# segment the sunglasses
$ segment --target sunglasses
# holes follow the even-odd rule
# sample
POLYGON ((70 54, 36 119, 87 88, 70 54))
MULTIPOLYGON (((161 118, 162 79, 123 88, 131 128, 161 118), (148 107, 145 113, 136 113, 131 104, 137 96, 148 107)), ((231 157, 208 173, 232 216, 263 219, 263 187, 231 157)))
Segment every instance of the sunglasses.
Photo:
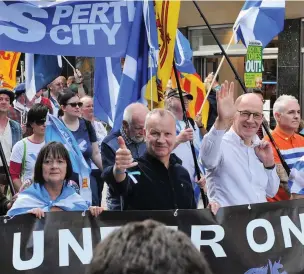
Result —
POLYGON ((81 102, 77 102, 79 103, 67 103, 67 105, 69 105, 74 108, 77 106, 80 107, 84 106, 83 105, 83 103, 81 102))
POLYGON ((45 124, 46 123, 46 119, 43 119, 35 121, 36 125, 40 126, 45 124))

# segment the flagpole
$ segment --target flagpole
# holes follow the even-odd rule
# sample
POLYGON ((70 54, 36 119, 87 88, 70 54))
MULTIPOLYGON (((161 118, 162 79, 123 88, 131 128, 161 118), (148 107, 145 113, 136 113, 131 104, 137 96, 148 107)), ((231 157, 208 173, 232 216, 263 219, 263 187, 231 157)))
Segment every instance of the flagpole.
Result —
MULTIPOLYGON (((248 93, 246 88, 238 73, 232 63, 229 57, 221 44, 218 39, 200 8, 196 2, 195 0, 191 1, 193 2, 196 8, 200 15, 203 19, 205 23, 222 52, 222 53, 225 57, 237 80, 242 88, 245 94, 248 93)), ((265 121, 263 121, 262 125, 276 151, 277 152, 282 164, 288 175, 290 174, 290 170, 279 149, 273 138, 265 121)))
MULTIPOLYGON (((190 127, 188 117, 187 119, 187 115, 183 97, 182 92, 181 86, 179 81, 178 74, 175 63, 175 61, 173 58, 173 67, 174 73, 176 80, 177 87, 179 92, 179 95, 183 112, 183 119, 186 125, 186 129, 190 127)), ((195 171, 197 178, 198 182, 201 178, 201 174, 197 160, 197 159, 194 146, 193 141, 190 141, 190 145, 193 159, 194 163, 195 171)), ((208 204, 208 201, 203 189, 201 189, 201 194, 204 206, 204 208, 207 208, 208 204)))
POLYGON ((7 177, 7 181, 9 182, 10 191, 11 191, 13 197, 16 193, 16 192, 14 188, 11 176, 9 172, 8 164, 7 164, 5 156, 2 145, 1 140, 0 143, 0 157, 2 162, 6 177, 7 177))
POLYGON ((62 57, 68 64, 68 66, 69 64, 71 68, 75 71, 76 69, 75 68, 69 61, 66 57, 62 55, 62 57))
MULTIPOLYGON (((226 59, 224 55, 223 55, 220 63, 217 69, 215 75, 214 73, 212 81, 208 89, 208 91, 206 95, 199 111, 198 114, 201 114, 203 110, 203 108, 212 89, 212 87, 220 70, 223 63, 225 59, 226 59)), ((226 50, 227 52, 232 43, 235 33, 234 31, 233 33, 229 42, 229 43, 226 48, 226 50)))

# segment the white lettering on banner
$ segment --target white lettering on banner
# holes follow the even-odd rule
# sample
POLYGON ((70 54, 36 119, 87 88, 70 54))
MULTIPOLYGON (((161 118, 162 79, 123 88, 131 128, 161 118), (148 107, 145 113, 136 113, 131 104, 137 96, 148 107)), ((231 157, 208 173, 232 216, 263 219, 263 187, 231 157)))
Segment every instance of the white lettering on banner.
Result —
POLYGON ((199 251, 201 246, 210 246, 213 252, 216 257, 227 257, 227 256, 223 248, 218 242, 224 239, 225 233, 224 228, 218 225, 202 225, 204 226, 198 225, 194 225, 192 226, 191 227, 191 239, 193 243, 197 248, 199 251), (213 239, 203 240, 201 238, 201 232, 203 231, 212 231, 215 233, 215 237, 213 239))
POLYGON ((300 224, 301 228, 301 232, 298 228, 291 220, 288 216, 282 216, 281 219, 281 224, 283 235, 284 242, 285 244, 285 248, 289 248, 292 247, 291 237, 290 232, 291 231, 296 238, 300 241, 303 246, 304 244, 304 231, 303 233, 304 225, 304 214, 302 213, 303 214, 299 214, 300 224))
POLYGON ((12 4, 4 9, 0 8, 0 19, 4 21, 7 16, 2 14, 7 11, 9 15, 12 9, 13 11, 9 21, 21 27, 19 29, 18 27, 6 26, 0 25, 0 35, 4 34, 11 39, 22 42, 37 42, 41 40, 45 37, 46 29, 45 25, 35 20, 29 18, 23 15, 24 13, 28 13, 34 18, 48 18, 48 13, 44 10, 35 8, 31 6, 20 3, 15 3, 17 4, 12 4))
MULTIPOLYGON (((68 44, 79 45, 83 44, 91 45, 95 45, 95 37, 100 35, 100 30, 107 36, 109 45, 116 45, 116 36, 121 26, 122 20, 122 9, 124 8, 128 16, 128 21, 132 22, 134 18, 135 8, 134 3, 128 3, 128 1, 114 1, 116 2, 87 4, 63 5, 59 5, 55 7, 51 25, 54 27, 49 28, 50 37, 53 42, 59 45, 70 45, 68 44), (113 12, 113 18, 110 23, 107 14, 109 14, 113 12), (85 32, 83 36, 79 35, 83 32, 85 32), (60 22, 64 20, 64 24, 60 22)), ((0 20, 10 22, 15 26, 10 26, 0 25, 0 35, 4 34, 12 40, 23 42, 39 42, 45 38, 47 30, 46 26, 38 20, 33 20, 36 18, 48 19, 49 15, 47 10, 30 5, 21 3, 13 4, 7 6, 2 2, 0 2, 0 20), (31 14, 31 18, 27 18, 27 14, 31 14), (7 14, 13 15, 8 17, 7 14)))
POLYGON ((38 267, 43 263, 44 257, 44 231, 34 231, 32 235, 33 243, 33 255, 31 259, 26 261, 22 260, 20 255, 21 247, 21 234, 20 232, 16 233, 14 233, 13 244, 13 267, 17 270, 21 271, 24 270, 33 269, 38 267))
POLYGON ((75 238, 72 234, 69 229, 63 229, 59 230, 59 266, 69 266, 69 246, 73 250, 79 259, 82 263, 83 264, 89 264, 92 258, 93 254, 92 241, 91 228, 83 228, 82 230, 83 244, 83 248, 81 247, 75 238))
POLYGON ((249 246, 250 246, 252 250, 258 253, 262 253, 270 250, 273 246, 275 242, 275 236, 273 228, 271 224, 268 220, 262 219, 256 219, 249 222, 246 229, 246 234, 249 246), (254 231, 254 230, 259 227, 264 228, 266 232, 267 237, 265 238, 267 239, 265 243, 260 244, 256 243, 256 242, 253 235, 254 231))

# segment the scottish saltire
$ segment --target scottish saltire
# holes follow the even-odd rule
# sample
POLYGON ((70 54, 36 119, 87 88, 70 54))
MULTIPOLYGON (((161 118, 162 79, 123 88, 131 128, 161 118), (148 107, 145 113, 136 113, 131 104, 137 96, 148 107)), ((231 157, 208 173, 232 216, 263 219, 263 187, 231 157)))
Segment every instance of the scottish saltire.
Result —
POLYGON ((144 104, 148 104, 145 98, 146 88, 144 88, 148 82, 149 78, 149 47, 144 19, 143 6, 143 1, 135 1, 136 9, 128 43, 126 55, 120 85, 119 93, 115 110, 115 118, 113 128, 114 131, 119 129, 121 126, 123 118, 123 112, 128 105, 134 102, 139 102, 144 104))
POLYGON ((174 52, 175 40, 178 23, 180 8, 180 0, 164 0, 162 1, 155 1, 156 22, 158 31, 159 51, 159 62, 157 74, 159 81, 159 89, 164 92, 166 90, 168 82, 171 76, 173 60, 174 52))
POLYGON ((90 187, 90 177, 91 169, 88 165, 83 156, 78 144, 73 135, 67 127, 56 117, 52 115, 48 114, 47 119, 45 135, 45 142, 47 143, 52 141, 56 141, 62 143, 66 148, 68 150, 72 165, 73 172, 79 174, 80 195, 88 202, 91 204, 92 202, 92 195, 90 187))
POLYGON ((62 191, 58 197, 54 200, 52 200, 48 192, 45 188, 43 184, 38 182, 34 183, 28 188, 18 194, 18 198, 14 203, 12 207, 6 214, 11 217, 18 215, 27 213, 30 209, 39 208, 46 212, 50 212, 52 207, 58 207, 65 211, 84 211, 89 209, 89 204, 78 194, 75 191, 71 186, 68 186, 64 181, 62 191))
POLYGON ((39 90, 46 87, 49 84, 56 78, 61 75, 62 69, 62 60, 61 56, 51 55, 27 54, 25 54, 25 75, 26 93, 29 100, 31 100, 39 90))
POLYGON ((303 156, 294 164, 292 169, 291 170, 288 183, 289 188, 291 195, 292 193, 297 194, 304 195, 304 156, 303 156))
POLYGON ((16 83, 16 75, 17 67, 20 57, 21 53, 17 52, 5 51, 0 51, 0 88, 5 88, 11 90, 15 89, 16 83))
POLYGON ((149 108, 152 109, 156 107, 159 107, 159 103, 163 101, 163 93, 158 87, 157 71, 158 63, 159 48, 158 43, 158 36, 156 24, 156 19, 154 7, 154 1, 148 0, 143 0, 143 10, 145 26, 146 30, 149 49, 148 64, 148 83, 142 88, 145 89, 145 98, 147 101, 149 108))
MULTIPOLYGON (((177 29, 176 41, 174 55, 176 67, 178 71, 179 79, 182 89, 193 96, 193 100, 189 102, 189 107, 188 111, 190 117, 195 117, 200 110, 205 97, 206 97, 206 92, 205 87, 200 77, 196 72, 195 68, 192 61, 193 52, 189 42, 183 34, 177 29)), ((209 109, 209 103, 210 102, 206 101, 202 110, 202 121, 205 127, 207 126, 208 117, 209 109)), ((177 86, 175 77, 173 71, 171 76, 172 84, 173 89, 177 86)))
POLYGON ((255 1, 247 0, 244 5, 233 27, 234 32, 236 33, 235 38, 237 43, 240 39, 247 48, 250 41, 259 40, 265 48, 269 42, 282 31, 284 27, 285 9, 285 0, 269 0, 255 1))
POLYGON ((94 114, 97 118, 113 127, 114 120, 115 116, 115 108, 117 101, 119 90, 121 77, 122 73, 121 64, 121 58, 99 57, 95 59, 94 85, 94 114))

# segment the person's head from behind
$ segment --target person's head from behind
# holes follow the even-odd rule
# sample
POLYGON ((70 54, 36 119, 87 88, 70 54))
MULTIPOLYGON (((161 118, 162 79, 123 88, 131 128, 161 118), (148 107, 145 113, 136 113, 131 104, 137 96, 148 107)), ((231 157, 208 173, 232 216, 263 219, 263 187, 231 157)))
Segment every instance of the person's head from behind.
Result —
POLYGON ((237 110, 233 120, 233 129, 245 142, 248 141, 248 142, 252 141, 262 123, 263 119, 263 103, 261 99, 258 95, 252 93, 248 93, 238 97, 235 103, 236 110, 237 110))
POLYGON ((27 127, 31 128, 33 133, 34 134, 42 136, 44 136, 45 132, 46 124, 46 119, 48 111, 48 109, 45 105, 39 104, 35 104, 29 111, 27 115, 27 127))
POLYGON ((62 143, 56 142, 50 142, 43 147, 40 151, 37 158, 34 170, 34 181, 38 183, 45 184, 51 184, 55 185, 58 184, 62 184, 65 180, 69 180, 72 174, 72 165, 69 156, 68 152, 62 143))
POLYGON ((145 105, 138 103, 133 103, 129 105, 128 105, 124 111, 123 115, 123 119, 122 126, 126 134, 132 141, 136 143, 140 143, 144 141, 144 128, 145 120, 146 116, 149 111, 147 107, 145 105))
POLYGON ((293 96, 289 95, 281 95, 275 102, 273 106, 273 115, 276 121, 279 126, 283 131, 292 132, 297 132, 297 131, 299 127, 301 117, 300 112, 300 106, 297 99, 293 96))
POLYGON ((87 274, 174 274, 211 274, 208 264, 202 254, 194 246, 191 241, 183 232, 172 230, 157 222, 150 220, 142 222, 130 223, 118 229, 111 234, 103 241, 97 245, 91 263, 88 267, 87 274))
POLYGON ((58 113, 59 116, 65 116, 69 118, 79 118, 81 115, 81 109, 83 104, 80 100, 77 94, 69 90, 66 91, 66 92, 59 97, 59 103, 61 107, 60 111, 58 113))
POLYGON ((147 150, 153 156, 160 160, 168 160, 172 151, 173 151, 176 140, 176 126, 175 117, 170 111, 163 109, 154 109, 146 115, 145 128, 145 134, 147 150))
POLYGON ((87 120, 90 121, 94 118, 94 109, 93 98, 89 96, 85 96, 81 98, 80 101, 81 102, 83 103, 81 111, 82 111, 82 117, 87 120))
POLYGON ((48 86, 53 96, 57 97, 67 86, 66 78, 63 76, 59 76, 48 85, 50 86, 48 86))
POLYGON ((255 94, 260 97, 260 98, 263 103, 265 102, 264 98, 264 94, 262 90, 259 88, 252 88, 247 91, 254 94, 255 94))

